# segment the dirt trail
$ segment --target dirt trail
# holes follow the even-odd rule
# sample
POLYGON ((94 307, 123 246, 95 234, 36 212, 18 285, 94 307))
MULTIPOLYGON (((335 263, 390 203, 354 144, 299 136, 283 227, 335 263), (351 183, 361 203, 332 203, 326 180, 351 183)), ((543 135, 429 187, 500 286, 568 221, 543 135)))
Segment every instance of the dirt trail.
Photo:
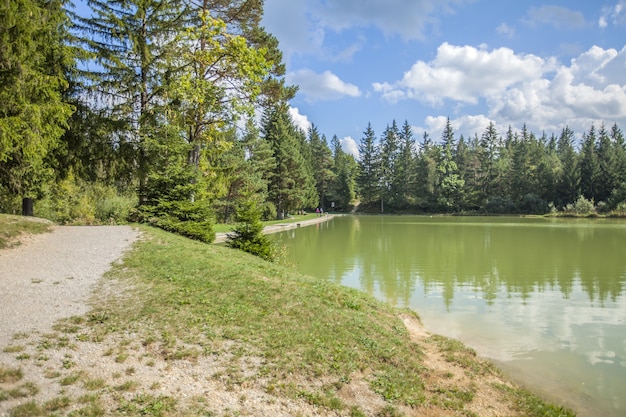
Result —
POLYGON ((58 319, 83 314, 88 311, 87 301, 94 286, 115 260, 119 259, 138 237, 139 233, 129 226, 63 226, 54 228, 52 232, 35 236, 31 241, 16 248, 0 251, 0 346, 6 346, 16 333, 29 333, 33 331, 48 331, 58 319))

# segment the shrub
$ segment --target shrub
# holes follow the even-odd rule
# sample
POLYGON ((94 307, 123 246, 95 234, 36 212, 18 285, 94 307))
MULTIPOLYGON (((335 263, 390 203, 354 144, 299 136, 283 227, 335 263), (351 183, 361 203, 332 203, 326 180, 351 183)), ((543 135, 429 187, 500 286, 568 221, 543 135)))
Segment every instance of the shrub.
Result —
POLYGON ((582 195, 572 204, 568 204, 565 208, 565 212, 569 214, 573 214, 582 216, 586 216, 591 215, 596 213, 593 199, 588 200, 582 195))
POLYGON ((529 214, 544 214, 548 212, 548 206, 547 202, 532 192, 524 196, 519 204, 518 208, 522 213, 529 214))
POLYGON ((260 212, 256 204, 252 199, 241 204, 238 208, 236 218, 238 225, 233 229, 233 233, 228 234, 227 246, 235 249, 239 249, 257 256, 272 262, 275 258, 275 252, 271 242, 263 232, 263 225, 260 219, 260 212))
POLYGON ((273 203, 268 201, 263 204, 262 209, 262 219, 263 221, 267 221, 276 220, 277 218, 277 211, 276 207, 273 203))
POLYGON ((618 187, 612 190, 612 194, 608 200, 608 205, 610 210, 615 210, 621 203, 626 202, 626 182, 622 182, 618 187))
POLYGON ((512 214, 515 210, 514 204, 508 199, 499 196, 495 196, 490 198, 485 206, 485 210, 487 213, 498 214, 512 214))
POLYGON ((135 206, 137 200, 135 196, 120 194, 115 187, 99 183, 89 183, 75 177, 70 170, 67 177, 52 186, 46 193, 44 198, 35 202, 35 215, 46 218, 61 224, 118 224, 126 222, 131 209, 135 206))
POLYGON ((157 173, 149 177, 145 191, 144 202, 132 211, 130 218, 134 221, 147 223, 171 232, 193 239, 209 243, 215 239, 215 233, 213 229, 214 219, 208 199, 196 199, 199 187, 191 166, 172 166, 164 173, 157 173))

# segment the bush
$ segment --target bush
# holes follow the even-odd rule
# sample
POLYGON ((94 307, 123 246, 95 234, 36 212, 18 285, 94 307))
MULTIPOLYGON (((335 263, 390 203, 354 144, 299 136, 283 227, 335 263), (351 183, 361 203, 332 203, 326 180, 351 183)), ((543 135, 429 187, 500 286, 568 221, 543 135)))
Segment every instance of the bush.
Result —
POLYGON ((52 186, 47 192, 44 198, 35 202, 35 215, 63 224, 118 224, 127 222, 130 211, 136 204, 137 197, 120 194, 115 187, 99 183, 89 183, 75 177, 70 170, 67 177, 52 186))
POLYGON ((247 252, 272 262, 276 256, 272 243, 263 232, 263 225, 260 219, 260 212, 255 202, 251 200, 241 204, 238 208, 236 218, 239 223, 233 230, 233 234, 228 234, 227 246, 247 252))
POLYGON ((145 191, 144 202, 132 211, 130 218, 134 221, 146 223, 186 237, 208 243, 212 242, 215 238, 215 233, 213 229, 214 217, 208 199, 195 199, 199 188, 192 168, 186 165, 181 167, 171 166, 167 172, 155 174, 149 177, 145 191))
POLYGON ((268 201, 263 204, 262 209, 262 215, 261 217, 263 221, 269 221, 276 220, 278 215, 276 207, 273 203, 268 201))
POLYGON ((487 213, 498 214, 510 214, 515 212, 515 207, 511 200, 499 196, 495 196, 490 198, 485 206, 485 210, 487 213))
POLYGON ((593 199, 588 200, 582 195, 572 204, 568 204, 565 208, 565 212, 568 214, 573 214, 581 216, 588 216, 596 213, 593 199))
POLYGON ((547 202, 535 194, 529 193, 524 196, 518 207, 519 211, 525 214, 544 214, 548 212, 548 206, 547 202))
POLYGON ((626 202, 626 182, 623 182, 616 188, 612 190, 612 193, 608 201, 608 206, 610 210, 615 210, 621 203, 626 202))

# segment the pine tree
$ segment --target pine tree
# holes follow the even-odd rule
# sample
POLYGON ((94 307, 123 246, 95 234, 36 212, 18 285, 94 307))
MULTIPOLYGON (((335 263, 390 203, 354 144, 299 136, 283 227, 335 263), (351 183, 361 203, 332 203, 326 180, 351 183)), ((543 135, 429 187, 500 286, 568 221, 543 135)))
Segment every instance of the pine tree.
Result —
POLYGON ((399 156, 400 140, 400 136, 396 121, 394 120, 391 126, 387 126, 381 137, 379 162, 380 170, 380 194, 381 213, 384 213, 384 206, 386 202, 389 206, 394 207, 399 193, 398 187, 399 183, 396 177, 397 160, 399 156))
POLYGON ((443 210, 448 211, 456 209, 461 201, 463 193, 464 181, 459 174, 458 167, 455 161, 453 150, 455 146, 454 132, 448 117, 446 125, 442 134, 442 141, 440 157, 437 164, 437 181, 439 188, 439 193, 437 203, 443 210))
POLYGON ((376 143, 376 139, 374 131, 368 122, 368 126, 364 133, 359 145, 359 172, 357 178, 357 182, 362 203, 368 204, 373 202, 380 198, 380 186, 379 182, 380 178, 379 152, 376 143))
POLYGON ((479 178, 480 196, 482 201, 486 201, 490 198, 498 194, 498 177, 497 162, 499 143, 499 137, 493 122, 490 122, 489 126, 484 131, 480 139, 478 151, 478 157, 480 165, 479 178))
POLYGON ((583 140, 579 167, 580 179, 580 189, 583 196, 589 200, 595 200, 596 196, 597 186, 600 172, 600 168, 596 151, 596 135, 594 125, 592 125, 588 133, 583 135, 583 140))
POLYGON ((43 185, 54 178, 54 173, 49 163, 50 154, 60 145, 60 139, 68 125, 68 120, 73 111, 72 106, 63 100, 63 92, 69 86, 66 77, 68 69, 74 65, 74 52, 66 45, 68 20, 60 1, 28 0, 13 0, 0 3, 0 126, 0 192, 14 196, 32 199, 41 193, 43 185))
POLYGON ((428 210, 435 209, 438 192, 438 182, 437 165, 440 158, 440 147, 433 144, 427 132, 424 131, 423 138, 417 158, 416 179, 416 183, 415 196, 417 200, 417 205, 423 210, 428 210))
POLYGON ((612 171, 613 167, 617 164, 615 161, 619 154, 619 150, 614 147, 608 133, 603 122, 598 133, 598 138, 596 146, 596 153, 598 161, 598 173, 596 191, 596 201, 601 201, 606 203, 610 197, 613 189, 618 186, 617 177, 612 171))
POLYGON ((412 191, 415 187, 416 179, 415 140, 410 126, 406 119, 399 133, 399 149, 394 176, 393 189, 397 191, 396 206, 402 209, 407 209, 412 203, 412 191))
POLYGON ((329 206, 327 199, 332 184, 335 180, 336 174, 332 171, 333 163, 332 153, 328 145, 325 136, 320 136, 316 126, 312 125, 309 129, 308 136, 311 149, 313 175, 315 179, 318 199, 323 209, 328 210, 329 206))
POLYGON ((306 161, 301 152, 300 140, 297 136, 298 132, 293 123, 287 111, 287 105, 281 104, 265 112, 263 124, 263 136, 271 146, 276 167, 270 179, 269 188, 269 199, 274 203, 279 219, 283 219, 290 211, 304 208, 311 204, 316 205, 318 201, 310 201, 315 195, 314 179, 306 167, 306 161))
POLYGON ((560 161, 562 170, 557 183, 557 195, 556 202, 559 207, 563 207, 567 204, 572 203, 579 195, 579 184, 578 157, 573 146, 574 138, 574 132, 566 126, 562 131, 557 143, 557 154, 560 161))
POLYGON ((334 135, 331 141, 333 156, 333 171, 335 175, 331 190, 331 199, 335 203, 335 207, 339 209, 344 209, 354 200, 356 187, 355 180, 358 169, 357 163, 353 156, 343 151, 338 137, 334 135))
POLYGON ((256 202, 253 200, 242 201, 237 210, 236 221, 238 222, 237 226, 227 236, 227 240, 226 245, 231 248, 238 249, 260 257, 271 262, 275 259, 275 251, 272 243, 263 232, 263 225, 260 219, 261 214, 256 202))

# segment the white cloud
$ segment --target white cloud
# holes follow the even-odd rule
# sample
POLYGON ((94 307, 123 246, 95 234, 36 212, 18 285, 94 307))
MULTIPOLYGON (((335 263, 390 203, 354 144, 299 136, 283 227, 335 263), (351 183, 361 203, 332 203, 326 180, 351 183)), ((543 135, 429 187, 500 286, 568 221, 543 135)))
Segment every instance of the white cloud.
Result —
POLYGON ((496 28, 496 32, 509 38, 513 38, 515 36, 516 32, 515 27, 510 26, 503 22, 496 28))
POLYGON ((544 128, 548 131, 558 131, 566 124, 578 131, 586 131, 591 123, 604 121, 623 125, 626 121, 626 76, 622 73, 626 59, 626 47, 618 52, 611 49, 607 50, 594 46, 572 61, 570 66, 559 66, 553 79, 541 78, 530 80, 505 91, 501 95, 489 97, 490 117, 518 125, 525 122, 537 128, 544 128), (621 67, 622 71, 617 70, 621 67))
POLYGON ((473 0, 390 0, 384 1, 372 0, 266 0, 264 4, 264 14, 262 25, 280 41, 280 46, 288 62, 291 55, 298 54, 313 54, 329 60, 349 59, 366 44, 360 39, 342 51, 332 51, 332 46, 325 45, 328 31, 338 33, 357 28, 376 28, 388 36, 398 35, 406 40, 425 39, 429 28, 437 26, 442 16, 454 12, 454 7, 473 0))
POLYGON ((336 31, 340 31, 353 26, 359 26, 364 27, 373 26, 378 28, 387 36, 398 34, 407 40, 412 39, 423 39, 428 27, 436 24, 439 20, 436 16, 440 13, 451 13, 453 5, 463 3, 463 0, 388 0, 384 1, 374 0, 326 0, 324 3, 320 2, 315 10, 320 19, 320 23, 336 31))
POLYGON ((356 97, 361 96, 361 92, 357 86, 343 81, 336 75, 329 71, 326 71, 320 74, 308 69, 304 69, 286 74, 286 82, 289 84, 295 84, 299 86, 299 90, 305 97, 308 101, 327 100, 332 100, 341 98, 345 96, 356 97))
POLYGON ((347 136, 339 140, 343 151, 354 156, 357 160, 359 158, 360 154, 359 155, 358 145, 356 141, 351 137, 347 136))
POLYGON ((621 0, 614 5, 607 7, 603 7, 601 13, 602 13, 598 21, 598 26, 601 28, 605 28, 611 23, 617 26, 626 24, 626 0, 621 0))
POLYGON ((385 99, 393 102, 401 98, 412 98, 433 104, 440 104, 444 98, 472 104, 476 104, 480 98, 499 94, 513 85, 537 78, 554 67, 553 60, 546 61, 534 55, 515 54, 510 48, 501 48, 490 51, 469 46, 456 46, 444 43, 438 48, 436 58, 430 62, 418 61, 404 75, 403 79, 394 83, 373 83, 374 90, 381 93, 385 99))
POLYGON ((540 24, 550 25, 558 29, 563 28, 569 29, 574 28, 581 28, 585 26, 586 22, 583 14, 579 11, 572 10, 565 7, 550 5, 544 5, 540 7, 531 7, 528 13, 528 18, 526 19, 526 23, 533 26, 540 24))
MULTIPOLYGON (((626 46, 620 51, 593 46, 566 65, 557 65, 554 58, 543 59, 533 56, 514 54, 512 50, 500 49, 489 52, 469 47, 454 47, 443 44, 433 62, 417 62, 400 82, 392 83, 379 83, 373 88, 389 101, 401 99, 417 99, 427 103, 437 104, 444 99, 456 101, 465 106, 469 104, 486 105, 485 115, 451 117, 451 122, 458 134, 463 133, 466 137, 481 134, 491 119, 505 131, 509 125, 519 129, 525 122, 535 132, 558 133, 566 124, 579 133, 588 130, 591 123, 626 124, 626 46)), ((446 121, 446 116, 432 116, 425 119, 424 130, 429 132, 434 140, 438 140, 446 121)))
POLYGON ((305 132, 307 132, 312 125, 307 116, 300 114, 298 107, 289 107, 289 113, 292 120, 296 126, 305 132))

